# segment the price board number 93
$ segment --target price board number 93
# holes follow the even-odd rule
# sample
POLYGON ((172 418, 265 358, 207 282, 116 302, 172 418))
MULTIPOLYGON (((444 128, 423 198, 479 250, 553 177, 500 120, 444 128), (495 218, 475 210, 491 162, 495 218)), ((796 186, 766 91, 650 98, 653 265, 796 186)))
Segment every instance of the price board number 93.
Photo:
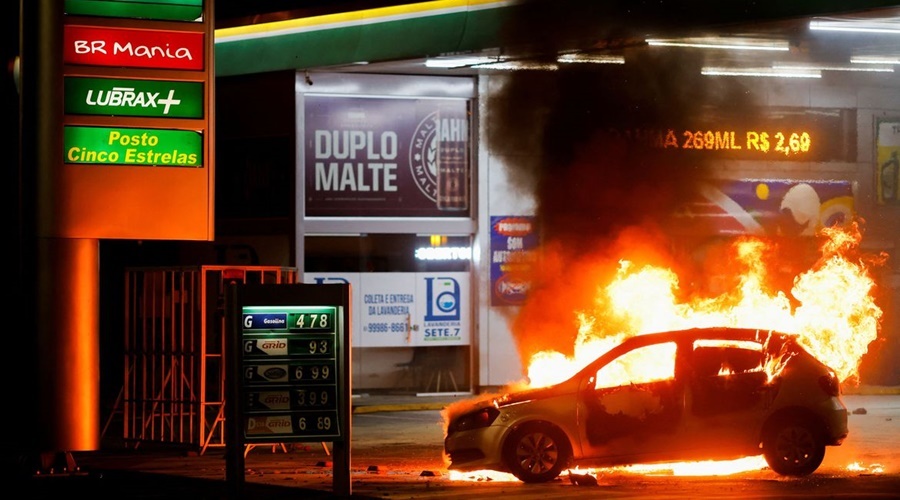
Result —
POLYGON ((305 349, 308 354, 321 355, 330 353, 331 349, 332 342, 327 339, 310 339, 306 344, 306 349, 305 349))

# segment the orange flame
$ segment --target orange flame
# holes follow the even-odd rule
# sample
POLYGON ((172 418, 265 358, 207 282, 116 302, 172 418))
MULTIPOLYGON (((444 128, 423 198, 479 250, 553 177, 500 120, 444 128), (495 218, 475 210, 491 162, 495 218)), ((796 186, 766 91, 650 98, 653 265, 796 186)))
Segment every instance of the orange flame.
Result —
MULTIPOLYGON (((620 260, 618 269, 612 281, 600 290, 595 298, 595 310, 577 312, 579 327, 573 355, 569 356, 553 350, 540 351, 531 356, 527 371, 530 387, 551 385, 570 377, 587 363, 628 337, 656 331, 712 326, 737 326, 799 334, 799 341, 815 356, 836 371, 842 382, 858 378, 859 364, 870 343, 876 339, 882 312, 870 294, 875 286, 865 262, 851 260, 861 238, 857 225, 853 224, 845 228, 826 228, 821 233, 825 238, 818 263, 795 278, 790 298, 782 291, 770 291, 767 281, 769 274, 766 255, 773 250, 770 244, 757 237, 740 237, 733 244, 733 264, 740 269, 736 288, 713 297, 696 297, 688 301, 678 301, 679 278, 672 270, 651 265, 637 266, 629 260, 620 260)), ((623 369, 622 377, 653 369, 656 363, 642 362, 623 369)), ((869 264, 883 264, 884 256, 869 260, 869 264)), ((766 371, 772 375, 774 366, 766 366, 766 371)))
MULTIPOLYGON (((569 355, 553 349, 543 349, 527 357, 527 379, 510 385, 505 389, 512 390, 548 386, 568 379, 588 363, 629 337, 652 332, 696 327, 733 326, 794 333, 811 354, 833 369, 843 383, 858 382, 860 361, 878 334, 882 312, 871 295, 875 286, 869 268, 885 264, 886 254, 858 256, 858 247, 862 237, 857 223, 842 227, 824 228, 818 235, 823 239, 817 261, 807 270, 793 277, 789 296, 775 286, 777 273, 784 274, 786 265, 780 262, 777 245, 758 237, 744 236, 733 241, 725 268, 733 275, 709 276, 723 291, 717 295, 696 295, 683 300, 678 275, 669 268, 621 259, 610 282, 597 290, 590 307, 575 313, 578 327, 573 349, 569 355)), ((683 475, 722 475, 764 468, 766 463, 760 455, 731 461, 704 461, 632 466, 586 471, 595 476, 599 471, 683 475)), ((608 371, 616 380, 600 380, 600 385, 611 386, 628 381, 645 381, 657 379, 662 375, 653 371, 663 365, 644 358, 608 371)), ((565 297, 553 290, 549 294, 534 297, 541 306, 520 312, 518 320, 540 336, 545 334, 535 322, 534 310, 546 313, 547 304, 559 302, 565 308, 565 297)), ((453 480, 516 480, 512 475, 489 471, 477 471, 452 475, 453 480)), ((766 371, 770 380, 785 366, 787 359, 784 354, 767 359, 758 369, 766 371)), ((565 263, 549 262, 553 272, 565 267, 565 263)), ((630 239, 623 247, 636 246, 630 239)), ((527 349, 523 342, 519 349, 527 349)))

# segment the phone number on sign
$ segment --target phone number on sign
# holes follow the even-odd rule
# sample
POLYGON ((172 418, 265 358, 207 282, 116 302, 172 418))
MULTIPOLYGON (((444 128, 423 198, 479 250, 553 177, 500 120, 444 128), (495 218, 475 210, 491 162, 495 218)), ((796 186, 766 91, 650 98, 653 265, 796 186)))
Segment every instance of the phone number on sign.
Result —
POLYGON ((408 329, 407 323, 403 322, 393 322, 391 323, 383 322, 377 323, 369 323, 363 327, 363 332, 382 333, 386 333, 390 332, 397 333, 406 333, 408 329))

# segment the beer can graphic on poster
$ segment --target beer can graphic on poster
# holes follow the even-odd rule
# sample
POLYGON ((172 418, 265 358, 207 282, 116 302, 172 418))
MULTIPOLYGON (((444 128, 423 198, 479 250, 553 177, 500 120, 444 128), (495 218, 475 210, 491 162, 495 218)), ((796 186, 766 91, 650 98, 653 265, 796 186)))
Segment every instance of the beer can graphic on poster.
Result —
POLYGON ((437 158, 437 188, 436 201, 438 209, 460 211, 467 210, 469 203, 468 159, 469 151, 468 129, 466 116, 442 107, 438 112, 436 137, 438 153, 437 158))

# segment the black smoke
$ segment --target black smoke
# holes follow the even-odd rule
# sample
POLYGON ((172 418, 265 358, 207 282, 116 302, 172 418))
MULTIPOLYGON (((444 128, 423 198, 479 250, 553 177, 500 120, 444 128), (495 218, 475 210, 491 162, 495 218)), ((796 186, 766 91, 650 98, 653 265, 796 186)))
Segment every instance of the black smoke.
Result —
POLYGON ((491 152, 502 158, 513 189, 536 199, 536 217, 542 244, 541 261, 533 276, 527 303, 517 312, 513 329, 523 357, 547 348, 570 353, 575 335, 575 311, 589 308, 598 288, 612 273, 622 255, 652 255, 653 264, 673 264, 691 249, 669 231, 668 218, 697 193, 699 183, 713 175, 714 164, 707 155, 682 150, 683 131, 710 126, 709 119, 720 112, 741 116, 736 110, 751 109, 750 92, 740 86, 701 76, 702 59, 683 53, 655 53, 645 46, 622 50, 626 64, 565 64, 556 71, 519 71, 494 78, 487 108, 487 138, 491 152), (669 132, 677 143, 663 148, 658 140, 669 132))

